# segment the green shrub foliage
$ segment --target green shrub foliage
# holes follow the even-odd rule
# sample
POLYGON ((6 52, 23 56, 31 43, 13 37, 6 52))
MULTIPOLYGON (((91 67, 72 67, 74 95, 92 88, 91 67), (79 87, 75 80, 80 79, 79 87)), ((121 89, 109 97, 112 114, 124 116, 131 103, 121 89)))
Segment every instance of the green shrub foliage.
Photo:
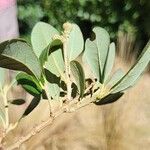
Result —
MULTIPOLYGON (((16 77, 17 82, 29 93, 34 96, 33 101, 34 107, 29 106, 26 111, 24 115, 29 114, 38 104, 40 100, 46 99, 50 101, 54 100, 58 100, 65 99, 65 101, 76 100, 82 101, 82 99, 86 99, 86 96, 91 95, 92 102, 97 103, 101 102, 106 103, 114 102, 113 98, 118 99, 123 93, 128 88, 133 86, 140 76, 148 64, 150 60, 150 43, 147 44, 136 63, 126 74, 120 68, 110 77, 115 58, 115 43, 110 43, 110 35, 104 28, 98 27, 93 28, 93 33, 95 34, 94 39, 87 39, 84 44, 83 36, 81 31, 77 24, 69 23, 68 22, 63 24, 63 30, 61 33, 52 26, 46 23, 42 22, 38 22, 34 27, 32 31, 31 38, 31 45, 25 41, 21 39, 15 39, 8 41, 6 41, 0 44, 0 67, 13 70, 21 71, 16 77), (83 63, 77 61, 77 58, 83 53, 82 61, 88 65, 93 74, 92 80, 90 84, 86 85, 87 80, 85 77, 85 68, 83 67, 83 63)), ((0 80, 3 85, 3 75, 0 80)), ((17 104, 19 101, 17 99, 17 104)))
POLYGON ((150 0, 139 0, 141 1, 133 0, 77 0, 62 0, 64 1, 58 0, 18 0, 18 14, 20 25, 20 30, 21 34, 29 34, 32 28, 36 22, 42 20, 49 23, 54 26, 61 30, 61 24, 67 21, 74 22, 80 25, 85 36, 88 37, 91 26, 100 26, 105 27, 110 34, 111 38, 115 38, 119 29, 130 34, 137 35, 138 39, 147 41, 143 39, 148 39, 150 35, 150 28, 149 30, 150 22, 149 20, 150 16, 149 10, 150 10, 150 0))

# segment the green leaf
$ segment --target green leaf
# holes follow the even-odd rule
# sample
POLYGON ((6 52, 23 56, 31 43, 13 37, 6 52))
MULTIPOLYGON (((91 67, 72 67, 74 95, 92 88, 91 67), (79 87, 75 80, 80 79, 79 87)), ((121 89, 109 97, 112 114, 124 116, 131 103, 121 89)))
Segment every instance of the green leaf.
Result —
MULTIPOLYGON (((39 58, 42 65, 43 66, 44 65, 47 60, 48 62, 48 57, 50 52, 51 53, 55 51, 56 50, 60 51, 58 52, 57 53, 58 57, 61 57, 60 60, 63 61, 62 51, 58 49, 60 49, 62 45, 62 42, 59 40, 54 40, 51 42, 52 43, 48 45, 42 52, 39 58)), ((57 57, 55 55, 52 57, 57 57)))
POLYGON ((34 75, 38 78, 42 77, 41 76, 42 68, 41 70, 41 65, 37 57, 33 51, 30 45, 25 42, 24 40, 18 39, 12 39, 14 40, 6 41, 0 44, 0 67, 1 67, 9 69, 23 71, 29 74, 33 74, 34 75))
POLYGON ((79 62, 75 61, 71 61, 70 64, 72 73, 75 79, 79 92, 81 99, 83 97, 85 88, 85 75, 82 67, 79 62))
POLYGON ((44 66, 45 63, 48 59, 49 50, 50 46, 49 46, 45 48, 42 52, 39 58, 40 61, 42 66, 44 66))
POLYGON ((94 41, 87 39, 85 45, 85 49, 83 58, 88 64, 98 80, 102 83, 105 81, 109 73, 108 69, 112 68, 109 66, 111 59, 112 59, 112 61, 114 56, 112 58, 111 57, 112 52, 113 54, 114 55, 114 51, 113 44, 112 44, 110 48, 110 52, 108 51, 109 49, 110 40, 108 32, 104 29, 99 27, 95 27, 93 30, 94 34, 95 32, 95 36, 96 36, 94 41), (107 61, 108 59, 108 63, 107 61), (105 77, 106 74, 106 78, 105 77))
POLYGON ((115 84, 112 88, 112 92, 115 93, 122 91, 132 86, 133 86, 140 76, 148 64, 149 64, 150 60, 150 40, 148 43, 141 54, 136 63, 127 73, 124 77, 115 84))
POLYGON ((78 95, 79 91, 77 85, 74 83, 72 83, 71 87, 72 89, 71 96, 73 99, 78 95))
POLYGON ((100 66, 101 74, 103 74, 105 65, 107 60, 107 56, 110 42, 110 38, 108 32, 104 29, 100 27, 96 27, 93 29, 93 33, 94 32, 96 37, 94 41, 97 47, 98 51, 100 66))
POLYGON ((52 41, 50 45, 51 48, 57 47, 61 48, 59 47, 62 46, 62 42, 58 39, 56 39, 52 41))
POLYGON ((56 84, 52 84, 48 82, 46 83, 48 88, 49 94, 53 100, 59 100, 60 92, 60 87, 56 84))
POLYGON ((122 97, 124 93, 120 92, 114 94, 110 94, 100 100, 95 102, 96 105, 100 105, 109 104, 114 102, 118 100, 122 97))
POLYGON ((106 83, 109 87, 113 87, 125 74, 122 69, 118 69, 112 76, 110 80, 109 79, 108 83, 106 83))
POLYGON ((62 44, 57 40, 56 40, 52 42, 50 46, 51 47, 47 62, 46 61, 44 67, 46 68, 45 71, 45 75, 48 82, 46 82, 46 85, 48 89, 49 94, 53 99, 58 100, 60 95, 60 77, 63 81, 67 80, 65 79, 64 68, 64 62, 63 58, 62 51, 60 48, 60 44, 62 44))
POLYGON ((71 61, 75 59, 80 55, 83 50, 84 42, 82 33, 79 27, 77 26, 79 25, 73 24, 72 23, 73 27, 69 36, 68 49, 67 53, 68 55, 69 61, 71 61))
POLYGON ((61 82, 59 77, 58 77, 54 74, 49 71, 50 70, 45 69, 45 73, 46 79, 48 82, 46 82, 46 87, 48 91, 48 93, 46 93, 54 99, 54 100, 58 100, 60 95, 60 82, 61 82))
POLYGON ((94 74, 95 77, 100 81, 101 74, 100 71, 100 67, 99 63, 100 63, 99 61, 98 50, 95 43, 91 41, 88 39, 87 38, 85 45, 85 50, 83 56, 83 61, 88 64, 90 68, 94 74))
POLYGON ((107 80, 112 70, 113 64, 114 66, 115 54, 115 44, 113 43, 111 43, 109 47, 109 48, 106 60, 105 65, 105 66, 103 74, 103 78, 104 82, 107 80))
POLYGON ((11 100, 10 103, 14 105, 23 105, 26 101, 23 99, 13 99, 15 100, 11 100))
POLYGON ((42 22, 38 22, 34 27, 31 34, 31 42, 34 50, 37 56, 39 57, 44 49, 53 41, 53 36, 57 34, 58 35, 59 33, 54 27, 49 24, 42 22))
POLYGON ((42 87, 40 85, 38 80, 33 76, 29 75, 25 73, 19 73, 16 77, 16 79, 18 83, 19 84, 29 93, 34 96, 41 95, 42 93, 42 87))
POLYGON ((32 112, 34 110, 35 106, 36 108, 39 103, 41 99, 41 96, 39 95, 34 97, 29 105, 22 116, 22 118, 26 116, 32 112))
POLYGON ((59 77, 63 78, 61 79, 65 81, 64 70, 64 62, 63 58, 62 51, 61 49, 56 49, 55 51, 55 49, 52 51, 50 51, 50 55, 48 56, 48 60, 45 64, 45 68, 49 70, 50 72, 54 74, 58 77, 59 77))

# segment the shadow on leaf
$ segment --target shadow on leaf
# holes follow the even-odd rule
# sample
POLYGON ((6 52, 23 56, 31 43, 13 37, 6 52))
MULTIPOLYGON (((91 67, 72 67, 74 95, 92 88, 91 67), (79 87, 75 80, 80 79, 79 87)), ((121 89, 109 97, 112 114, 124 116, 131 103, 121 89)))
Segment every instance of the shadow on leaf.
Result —
POLYGON ((94 103, 97 105, 102 105, 112 103, 118 100, 120 100, 118 99, 122 97, 124 93, 123 92, 119 92, 114 94, 109 94, 109 95, 101 99, 100 101, 94 103))
POLYGON ((39 96, 34 97, 29 105, 25 111, 22 117, 22 118, 26 116, 34 110, 34 109, 39 103, 41 99, 41 98, 40 94, 39 96))
POLYGON ((10 103, 14 105, 23 105, 26 101, 23 99, 13 99, 15 100, 11 100, 10 103))
POLYGON ((58 84, 56 85, 60 86, 60 77, 58 77, 54 74, 49 71, 50 70, 44 69, 46 78, 49 83, 54 84, 58 84))

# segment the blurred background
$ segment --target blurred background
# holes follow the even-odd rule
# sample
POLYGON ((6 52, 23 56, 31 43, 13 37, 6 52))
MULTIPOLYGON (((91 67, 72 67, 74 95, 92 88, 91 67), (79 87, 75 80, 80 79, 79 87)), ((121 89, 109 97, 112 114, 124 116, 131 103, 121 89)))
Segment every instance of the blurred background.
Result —
POLYGON ((150 37, 150 12, 149 14, 150 6, 150 0, 0 0, 0 22, 3 22, 0 26, 0 42, 8 39, 17 37, 19 35, 29 41, 30 41, 30 37, 31 31, 33 27, 38 21, 42 21, 47 22, 61 31, 62 29, 62 24, 67 21, 77 23, 80 27, 84 35, 84 39, 88 38, 91 34, 93 26, 100 26, 105 28, 110 34, 112 40, 116 42, 118 51, 123 55, 123 52, 130 56, 133 51, 135 55, 139 54, 150 37), (17 18, 18 19, 18 25, 17 23, 17 18), (19 23, 19 29, 18 27, 19 23))
POLYGON ((40 21, 44 21, 49 23, 54 26, 61 31, 62 24, 67 21, 74 22, 80 26, 83 33, 85 39, 90 36, 93 26, 100 26, 105 28, 109 32, 112 39, 114 41, 117 43, 119 51, 133 52, 133 51, 137 54, 139 53, 147 42, 150 37, 150 12, 149 14, 150 6, 150 0, 62 0, 17 0, 18 9, 18 13, 19 29, 21 37, 23 37, 29 40, 29 38, 32 29, 36 22, 40 21))
MULTIPOLYGON (((80 27, 85 39, 91 36, 93 26, 100 26, 105 28, 110 34, 112 41, 116 42, 118 53, 119 55, 130 63, 128 60, 133 60, 133 56, 137 57, 150 38, 150 0, 16 0, 0 0, 0 42, 4 40, 19 37, 24 38, 30 42, 30 36, 33 26, 39 21, 43 21, 49 23, 60 31, 62 31, 62 24, 67 21, 77 23, 80 27)), ((60 119, 59 118, 52 129, 46 128, 43 132, 26 143, 22 149, 32 150, 37 148, 42 150, 51 148, 55 150, 60 149, 71 150, 98 150, 102 149, 115 150, 126 150, 130 149, 135 150, 139 149, 146 150, 150 148, 150 118, 150 103, 149 99, 150 95, 149 88, 150 90, 150 79, 148 74, 143 77, 137 86, 128 93, 119 101, 113 104, 99 107, 95 106, 89 106, 75 113, 73 117, 69 115, 60 119)), ((10 135, 10 139, 7 141, 18 140, 21 134, 26 135, 37 124, 47 115, 48 106, 47 101, 42 101, 37 110, 23 121, 19 128, 10 135)), ((26 105, 14 107, 10 113, 13 117, 14 121, 20 115, 26 106, 26 105)), ((12 92, 13 97, 27 97, 25 92, 23 96, 23 91, 18 87, 12 92)), ((122 66, 127 69, 127 67, 119 62, 115 68, 122 66)), ((0 81, 1 79, 3 70, 0 70, 0 81)), ((8 77, 10 81, 12 77, 10 73, 8 77)))
MULTIPOLYGON (((0 42, 5 40, 14 38, 19 37, 24 38, 30 42, 30 37, 33 26, 39 21, 43 21, 49 23, 60 31, 62 31, 62 24, 67 21, 75 23, 79 25, 83 34, 85 40, 91 35, 93 26, 100 26, 106 29, 110 34, 111 40, 115 42, 119 56, 126 61, 134 61, 139 55, 150 38, 150 12, 149 14, 150 6, 150 0, 0 0, 0 42)), ((3 70, 0 67, 1 77, 4 76, 3 70)), ((11 75, 9 75, 9 80, 11 80, 11 75)))

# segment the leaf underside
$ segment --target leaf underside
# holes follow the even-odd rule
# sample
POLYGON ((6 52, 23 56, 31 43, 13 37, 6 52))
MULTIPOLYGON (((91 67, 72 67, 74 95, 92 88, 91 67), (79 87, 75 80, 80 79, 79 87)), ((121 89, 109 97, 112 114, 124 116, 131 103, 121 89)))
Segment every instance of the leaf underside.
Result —
POLYGON ((79 27, 77 26, 79 25, 73 24, 72 23, 73 27, 71 33, 69 35, 68 49, 67 53, 68 55, 69 61, 75 60, 81 53, 83 50, 84 42, 82 33, 79 27))
POLYGON ((135 64, 126 74, 126 75, 121 78, 112 88, 112 92, 114 93, 118 93, 117 92, 125 90, 130 87, 133 86, 140 76, 150 61, 150 40, 147 45, 145 47, 143 51, 135 64))
POLYGON ((77 85, 81 99, 83 97, 85 88, 85 75, 82 67, 79 62, 75 61, 71 61, 71 63, 70 64, 72 73, 75 79, 75 81, 77 85))
POLYGON ((54 35, 58 34, 56 35, 60 34, 59 33, 54 27, 49 24, 42 22, 38 22, 34 27, 31 34, 31 42, 34 50, 37 56, 39 57, 44 49, 51 43, 53 39, 52 39, 54 35))
POLYGON ((102 83, 107 80, 107 76, 108 77, 110 72, 112 68, 113 62, 111 61, 114 61, 115 51, 114 44, 111 44, 109 49, 110 40, 108 32, 104 29, 99 27, 95 27, 93 30, 93 31, 95 35, 95 39, 92 41, 89 39, 87 39, 85 45, 85 49, 84 53, 83 58, 85 61, 90 67, 95 76, 99 81, 101 83, 102 83))
POLYGON ((45 69, 45 74, 47 82, 46 83, 46 87, 49 93, 49 97, 50 95, 52 99, 57 100, 59 99, 60 93, 60 82, 61 82, 59 77, 58 77, 54 74, 49 71, 50 70, 45 69))

